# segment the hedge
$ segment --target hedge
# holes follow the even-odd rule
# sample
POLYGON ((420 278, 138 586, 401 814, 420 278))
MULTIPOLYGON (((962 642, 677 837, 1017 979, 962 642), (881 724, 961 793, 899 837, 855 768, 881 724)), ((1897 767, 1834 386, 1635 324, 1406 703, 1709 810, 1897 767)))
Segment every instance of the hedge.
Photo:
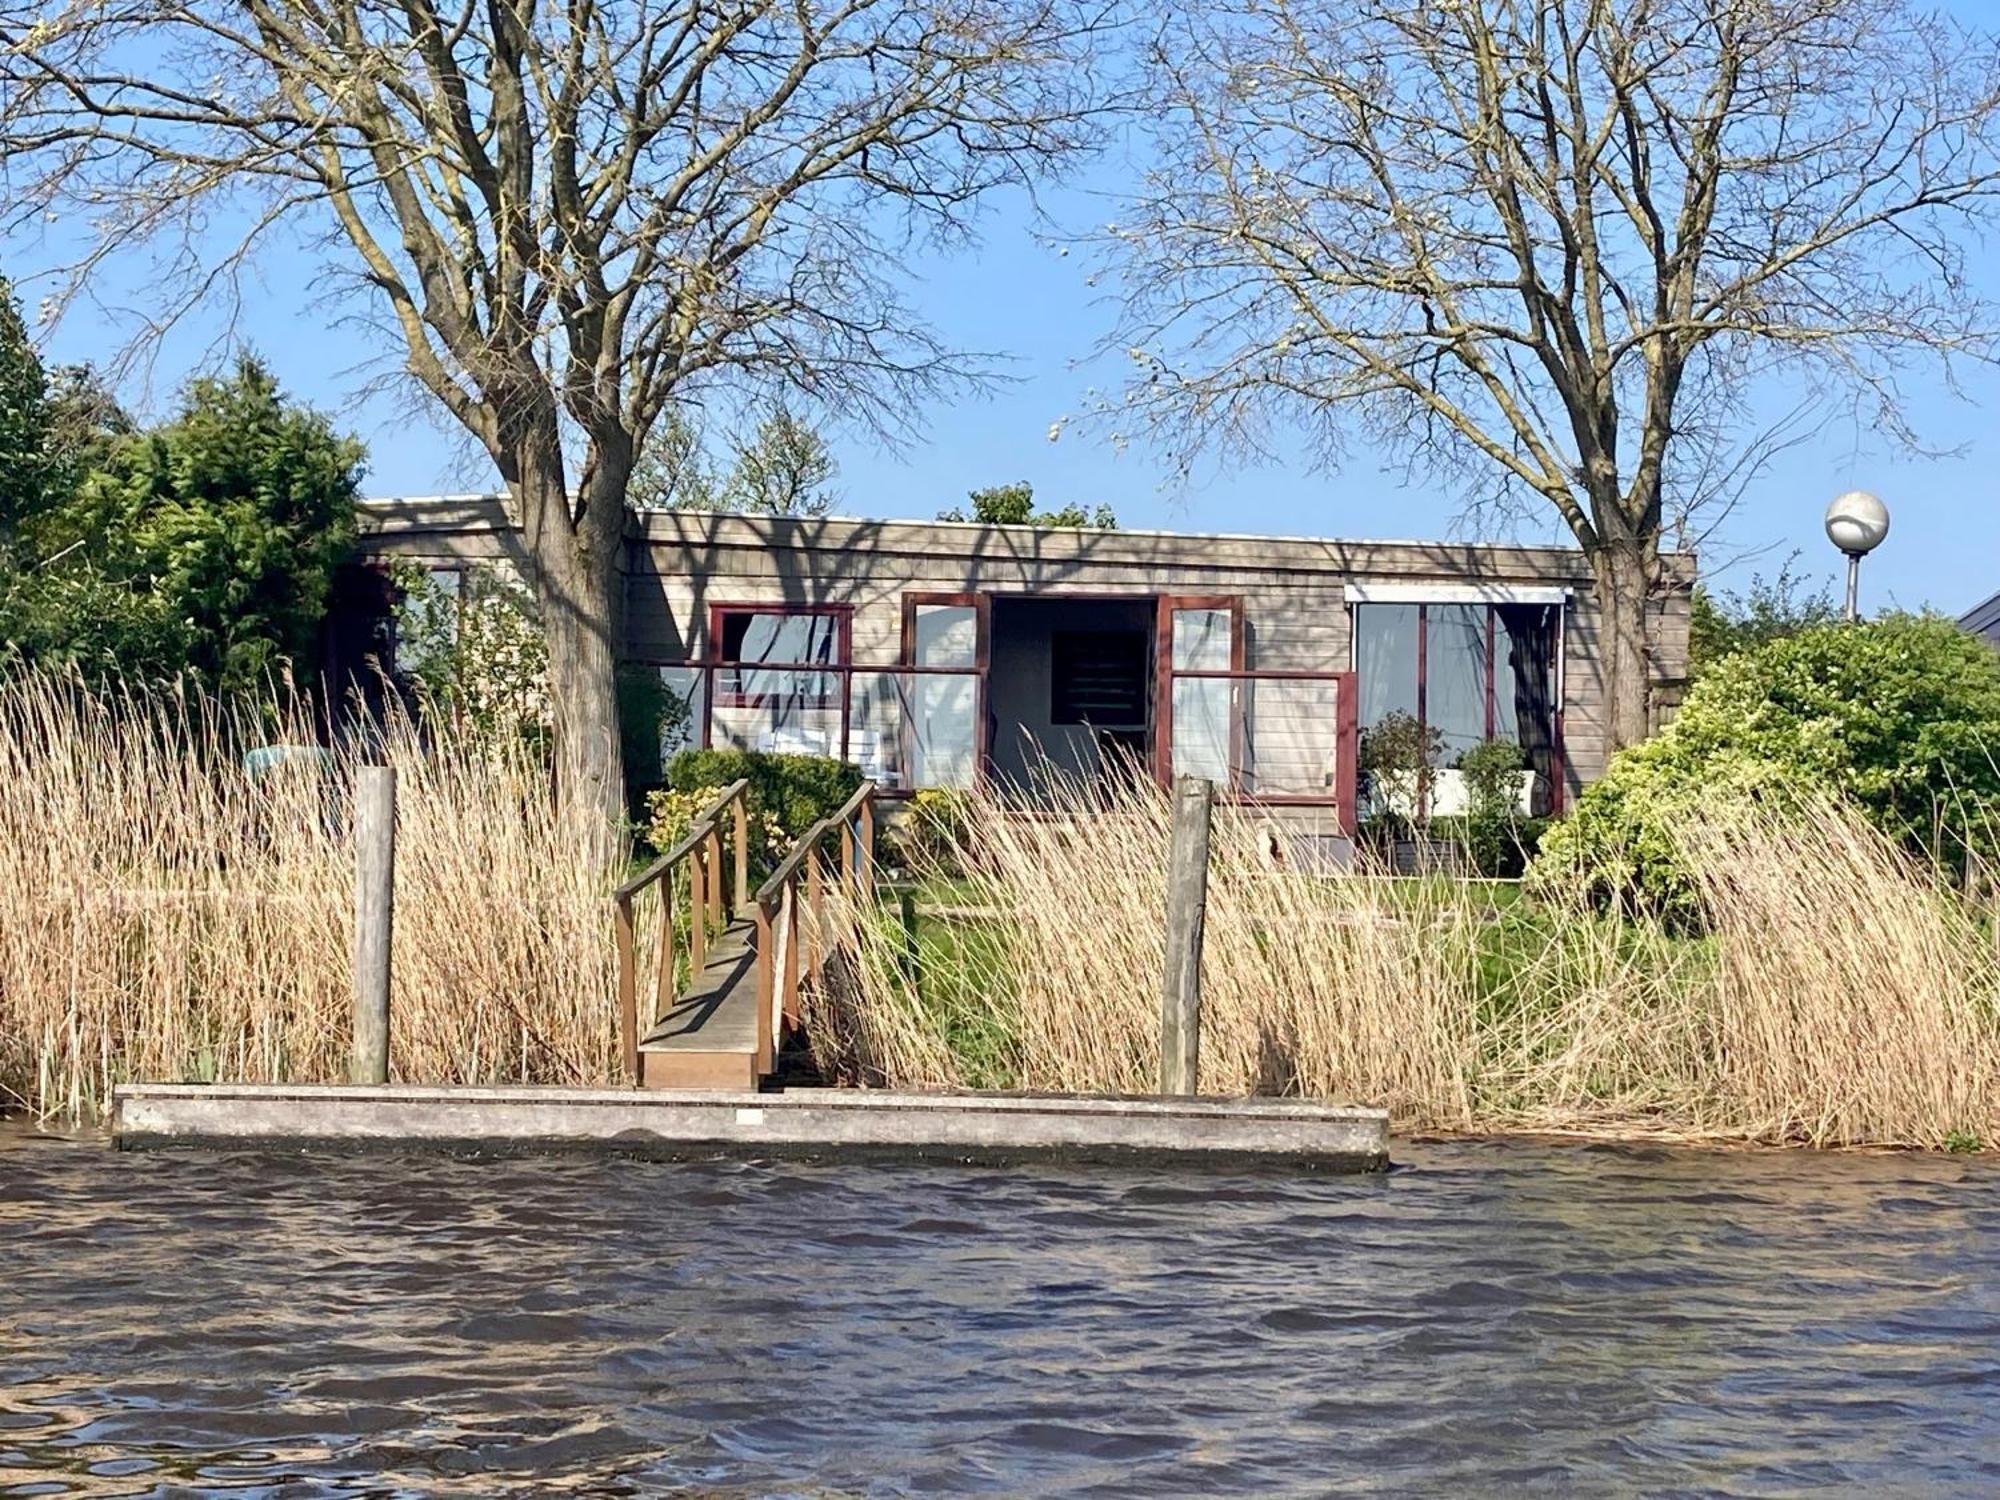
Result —
POLYGON ((795 839, 816 822, 838 810, 860 787, 864 778, 856 765, 832 758, 723 749, 685 750, 674 757, 667 770, 668 785, 676 791, 689 792, 723 788, 741 777, 749 779, 748 799, 752 812, 769 812, 788 836, 795 839))

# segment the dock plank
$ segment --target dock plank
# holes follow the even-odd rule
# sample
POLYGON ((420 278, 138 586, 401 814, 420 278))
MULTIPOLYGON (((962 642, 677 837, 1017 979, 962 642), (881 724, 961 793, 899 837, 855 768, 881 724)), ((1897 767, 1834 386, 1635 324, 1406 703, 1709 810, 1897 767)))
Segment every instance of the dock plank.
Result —
POLYGON ((712 944, 705 967, 675 1005, 640 1040, 640 1051, 754 1052, 756 1045, 756 974, 753 926, 746 921, 731 924, 712 944))

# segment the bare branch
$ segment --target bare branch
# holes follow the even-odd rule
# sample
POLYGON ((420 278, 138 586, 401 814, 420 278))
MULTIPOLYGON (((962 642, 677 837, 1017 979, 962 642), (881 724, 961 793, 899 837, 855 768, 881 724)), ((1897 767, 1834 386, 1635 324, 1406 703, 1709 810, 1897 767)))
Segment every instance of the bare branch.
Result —
MULTIPOLYGON (((1132 351, 1135 372, 1109 421, 1150 431, 1186 463, 1201 449, 1257 451, 1273 423, 1302 425, 1329 454, 1357 427, 1415 469, 1552 510, 1599 564, 1599 596, 1617 634, 1637 619, 1626 596, 1650 592, 1662 533, 1700 534, 1702 511, 1733 505, 1773 447, 1820 414, 1759 424, 1751 401, 1759 381, 1786 372, 1828 404, 1863 399, 1885 431, 1912 437, 1895 380, 1911 359, 1991 359, 1996 317, 1966 280, 1964 244, 1991 219, 2000 185, 2000 59, 1993 40, 1891 0, 1184 0, 1151 43, 1144 111, 1156 160, 1126 219, 1103 236, 1126 295, 1117 345, 1132 351)), ((1645 732, 1643 689, 1613 693, 1620 740, 1645 732)), ((1619 639, 1609 669, 1643 683, 1646 642, 1619 639)))

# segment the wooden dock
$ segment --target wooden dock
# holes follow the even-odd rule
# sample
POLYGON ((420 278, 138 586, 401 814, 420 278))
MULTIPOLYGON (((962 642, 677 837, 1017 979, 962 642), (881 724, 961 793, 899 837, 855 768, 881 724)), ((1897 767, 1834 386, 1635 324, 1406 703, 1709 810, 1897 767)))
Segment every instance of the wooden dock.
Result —
POLYGON ((831 908, 865 909, 875 901, 875 784, 864 780, 842 806, 801 834, 760 888, 750 891, 747 834, 748 781, 740 778, 717 793, 677 844, 613 892, 620 1032, 626 1078, 646 1089, 753 1089, 775 1069, 779 1044, 801 1028, 800 987, 819 978, 837 941, 831 908), (641 899, 659 903, 651 964, 641 964, 637 907, 641 899), (688 977, 682 981, 676 934, 685 923, 688 977), (652 984, 641 983, 642 967, 652 970, 652 984))
POLYGON ((421 1148, 484 1152, 603 1151, 673 1159, 735 1155, 820 1158, 879 1156, 948 1161, 1161 1160, 1193 1165, 1273 1165, 1292 1170, 1354 1172, 1384 1169, 1388 1161, 1387 1112, 1276 1100, 899 1093, 827 1088, 779 1092, 467 1087, 135 1084, 115 1090, 113 1130, 119 1147, 203 1146, 421 1148))

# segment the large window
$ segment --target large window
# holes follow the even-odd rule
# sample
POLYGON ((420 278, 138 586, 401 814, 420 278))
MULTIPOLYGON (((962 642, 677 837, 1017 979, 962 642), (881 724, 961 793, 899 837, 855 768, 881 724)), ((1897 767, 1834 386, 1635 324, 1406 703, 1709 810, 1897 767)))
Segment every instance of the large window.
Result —
POLYGON ((718 606, 711 614, 717 661, 723 665, 716 675, 715 693, 717 706, 807 709, 822 709, 838 705, 844 689, 838 673, 811 669, 846 663, 847 613, 840 610, 797 610, 780 607, 718 606))
POLYGON ((1439 734, 1442 744, 1441 767, 1451 768, 1465 751, 1490 738, 1516 743, 1546 793, 1559 773, 1555 740, 1555 667, 1560 605, 1543 603, 1362 603, 1355 607, 1355 664, 1359 679, 1359 725, 1364 731, 1394 712, 1408 713, 1439 734))

